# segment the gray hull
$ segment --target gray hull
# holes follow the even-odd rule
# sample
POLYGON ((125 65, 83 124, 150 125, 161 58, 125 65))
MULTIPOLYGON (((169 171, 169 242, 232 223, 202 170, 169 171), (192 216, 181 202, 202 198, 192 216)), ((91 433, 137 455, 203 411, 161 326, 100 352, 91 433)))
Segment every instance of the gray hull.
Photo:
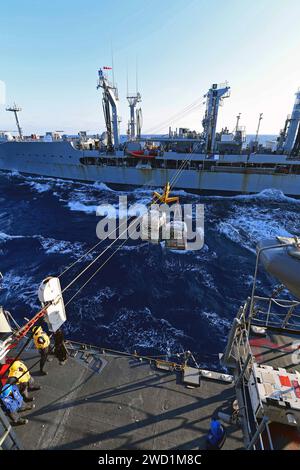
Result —
MULTIPOLYGON (((148 169, 135 167, 84 165, 80 162, 80 158, 89 156, 94 157, 100 156, 97 151, 76 150, 68 141, 48 142, 6 142, 0 144, 0 170, 16 171, 21 173, 84 181, 100 181, 108 184, 119 185, 150 186, 163 187, 167 181, 171 181, 177 172, 177 169, 166 169, 160 168, 148 169)), ((300 174, 267 174, 261 172, 253 173, 222 171, 208 171, 191 169, 182 171, 174 186, 181 189, 210 192, 247 193, 255 193, 270 188, 279 190, 287 195, 300 196, 300 174)), ((246 156, 232 156, 233 160, 242 159, 246 156)), ((199 161, 203 158, 199 154, 199 161)))

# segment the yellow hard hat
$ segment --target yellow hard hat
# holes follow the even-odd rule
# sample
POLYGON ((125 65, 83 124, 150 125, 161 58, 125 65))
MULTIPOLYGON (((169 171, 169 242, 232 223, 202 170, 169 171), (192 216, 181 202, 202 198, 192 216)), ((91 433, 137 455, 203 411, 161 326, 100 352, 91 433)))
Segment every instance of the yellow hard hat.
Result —
POLYGON ((35 335, 41 333, 43 331, 41 326, 34 326, 32 329, 33 334, 35 335))
POLYGON ((25 370, 26 372, 27 368, 23 362, 19 361, 15 361, 10 368, 10 371, 16 371, 20 369, 21 369, 23 373, 25 370))

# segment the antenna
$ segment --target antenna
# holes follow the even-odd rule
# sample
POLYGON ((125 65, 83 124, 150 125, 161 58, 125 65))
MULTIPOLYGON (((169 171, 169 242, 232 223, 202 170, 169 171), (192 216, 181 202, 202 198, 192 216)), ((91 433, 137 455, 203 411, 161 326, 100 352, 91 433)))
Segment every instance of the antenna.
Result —
POLYGON ((138 60, 136 55, 136 95, 138 92, 138 60))
POLYGON ((130 140, 135 140, 138 135, 138 138, 140 134, 141 120, 141 111, 136 109, 137 104, 141 102, 141 96, 138 91, 138 82, 137 67, 136 69, 136 94, 129 94, 128 87, 128 68, 127 71, 127 98, 130 110, 130 118, 128 124, 128 136, 132 139, 130 140))
POLYGON ((114 69, 114 61, 113 48, 111 43, 111 55, 112 71, 112 76, 113 86, 115 86, 115 82, 114 69))
POLYGON ((20 139, 22 139, 23 138, 22 131, 18 117, 18 112, 21 112, 22 110, 22 108, 18 107, 15 102, 14 105, 7 108, 6 107, 6 111, 12 112, 14 113, 17 127, 20 139))
POLYGON ((237 134, 239 122, 241 117, 241 113, 239 113, 236 117, 237 121, 236 122, 236 126, 235 131, 237 134))

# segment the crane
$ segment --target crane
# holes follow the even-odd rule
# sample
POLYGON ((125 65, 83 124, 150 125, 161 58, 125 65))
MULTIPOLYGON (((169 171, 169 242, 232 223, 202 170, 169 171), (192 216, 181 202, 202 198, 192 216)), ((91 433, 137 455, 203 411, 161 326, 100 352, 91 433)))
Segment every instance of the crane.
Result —
POLYGON ((120 142, 119 131, 119 125, 120 119, 118 115, 118 102, 119 100, 117 87, 112 83, 108 79, 104 74, 102 69, 99 69, 98 74, 98 80, 97 89, 102 88, 103 92, 102 102, 105 121, 108 137, 108 148, 110 151, 114 148, 118 147, 120 142))

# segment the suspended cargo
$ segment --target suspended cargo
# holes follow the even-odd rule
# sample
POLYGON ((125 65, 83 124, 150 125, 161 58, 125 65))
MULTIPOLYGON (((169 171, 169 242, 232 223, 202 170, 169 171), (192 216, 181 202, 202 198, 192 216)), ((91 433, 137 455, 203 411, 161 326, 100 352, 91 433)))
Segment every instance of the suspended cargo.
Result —
POLYGON ((161 239, 161 234, 162 228, 166 223, 166 213, 160 211, 156 209, 152 209, 142 216, 141 229, 142 239, 148 241, 152 243, 159 243, 161 239))
POLYGON ((172 221, 167 223, 165 227, 166 232, 165 237, 166 235, 165 242, 167 248, 175 250, 187 250, 187 227, 185 222, 181 221, 172 221))

